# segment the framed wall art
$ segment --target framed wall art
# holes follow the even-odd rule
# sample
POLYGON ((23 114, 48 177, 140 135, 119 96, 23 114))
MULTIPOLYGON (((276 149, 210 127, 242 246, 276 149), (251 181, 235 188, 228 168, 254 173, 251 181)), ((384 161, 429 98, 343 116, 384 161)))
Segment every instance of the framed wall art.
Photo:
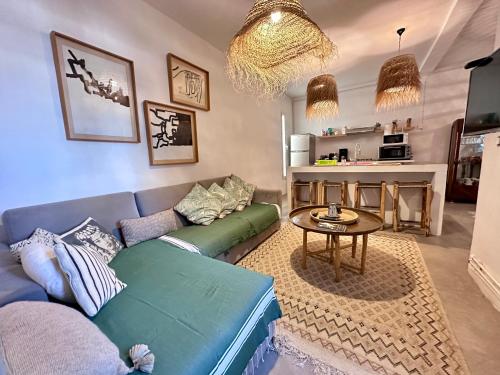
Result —
POLYGON ((170 53, 167 56, 167 62, 170 98, 171 102, 199 109, 209 111, 210 105, 209 72, 170 53))
POLYGON ((197 136, 196 127, 196 115, 194 111, 167 105, 150 101, 144 101, 144 114, 146 125, 150 163, 152 165, 166 165, 171 164, 194 163, 198 162, 197 136))
POLYGON ((140 143, 135 87, 134 66, 132 61, 52 30, 51 35, 52 48, 67 139, 74 140, 124 142, 140 143))

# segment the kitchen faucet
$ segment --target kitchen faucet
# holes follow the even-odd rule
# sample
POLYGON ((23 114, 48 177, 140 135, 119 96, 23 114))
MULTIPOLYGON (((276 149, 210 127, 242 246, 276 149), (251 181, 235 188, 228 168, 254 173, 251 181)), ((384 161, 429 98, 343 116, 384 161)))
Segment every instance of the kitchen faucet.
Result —
POLYGON ((359 143, 356 143, 355 145, 354 162, 356 163, 359 158, 360 158, 361 154, 361 147, 359 143))

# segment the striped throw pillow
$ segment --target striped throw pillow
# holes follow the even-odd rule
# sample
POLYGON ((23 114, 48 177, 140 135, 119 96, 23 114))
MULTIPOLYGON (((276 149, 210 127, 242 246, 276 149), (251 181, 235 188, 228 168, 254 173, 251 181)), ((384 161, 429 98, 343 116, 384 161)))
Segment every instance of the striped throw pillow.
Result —
POLYGON ((71 245, 61 241, 55 245, 54 250, 60 266, 67 278, 74 295, 78 303, 87 315, 91 317, 97 314, 100 309, 109 301, 126 287, 126 284, 122 282, 117 278, 113 269, 108 266, 102 256, 93 249, 79 245, 71 245))

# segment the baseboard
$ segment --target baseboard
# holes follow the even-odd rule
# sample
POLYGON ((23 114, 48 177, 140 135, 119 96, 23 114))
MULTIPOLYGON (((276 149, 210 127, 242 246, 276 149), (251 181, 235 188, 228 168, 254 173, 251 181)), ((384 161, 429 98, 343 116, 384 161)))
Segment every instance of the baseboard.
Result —
POLYGON ((492 276, 482 264, 481 262, 477 260, 473 255, 469 259, 468 271, 470 275, 474 280, 479 287, 482 292, 498 311, 500 311, 500 283, 492 277, 492 276))

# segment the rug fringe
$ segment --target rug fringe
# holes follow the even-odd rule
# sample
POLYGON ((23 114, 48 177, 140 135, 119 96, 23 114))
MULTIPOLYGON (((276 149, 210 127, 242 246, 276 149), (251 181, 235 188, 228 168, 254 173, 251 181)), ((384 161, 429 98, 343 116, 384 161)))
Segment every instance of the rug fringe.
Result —
POLYGON ((273 349, 281 356, 288 357, 294 362, 295 366, 302 368, 307 367, 311 367, 314 375, 348 375, 348 374, 313 357, 303 352, 291 344, 288 338, 284 336, 278 335, 274 337, 273 344, 273 349))

